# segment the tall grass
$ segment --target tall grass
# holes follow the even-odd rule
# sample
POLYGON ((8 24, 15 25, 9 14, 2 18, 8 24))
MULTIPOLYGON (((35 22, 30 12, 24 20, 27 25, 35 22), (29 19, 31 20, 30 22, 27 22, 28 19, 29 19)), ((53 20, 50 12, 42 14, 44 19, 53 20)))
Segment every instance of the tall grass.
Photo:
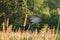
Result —
MULTIPOLYGON (((27 31, 29 30, 25 31, 21 31, 19 28, 17 32, 13 32, 12 29, 12 25, 11 25, 7 28, 8 29, 4 31, 5 28, 3 28, 3 31, 0 31, 0 40, 56 40, 56 36, 55 31, 56 30, 48 28, 48 26, 46 25, 43 27, 45 28, 42 28, 38 34, 37 29, 33 32, 27 31)), ((57 40, 60 40, 59 36, 57 40)), ((4 26, 3 25, 3 27, 4 27, 4 26)))

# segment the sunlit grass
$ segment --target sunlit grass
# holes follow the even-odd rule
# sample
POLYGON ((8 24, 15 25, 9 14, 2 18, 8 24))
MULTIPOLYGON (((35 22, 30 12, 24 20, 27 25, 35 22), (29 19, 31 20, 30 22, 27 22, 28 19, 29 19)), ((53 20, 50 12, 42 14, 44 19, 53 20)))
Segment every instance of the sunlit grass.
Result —
MULTIPOLYGON (((8 30, 3 31, 5 30, 1 31, 0 32, 0 40, 56 40, 55 36, 56 38, 55 34, 56 36, 55 31, 56 30, 48 28, 48 26, 47 25, 43 26, 45 27, 41 29, 40 32, 37 32, 37 28, 34 32, 27 31, 29 30, 25 31, 21 31, 19 28, 17 32, 13 32, 12 29, 11 25, 6 29, 8 30)), ((60 39, 59 35, 57 40, 60 40, 60 39)))

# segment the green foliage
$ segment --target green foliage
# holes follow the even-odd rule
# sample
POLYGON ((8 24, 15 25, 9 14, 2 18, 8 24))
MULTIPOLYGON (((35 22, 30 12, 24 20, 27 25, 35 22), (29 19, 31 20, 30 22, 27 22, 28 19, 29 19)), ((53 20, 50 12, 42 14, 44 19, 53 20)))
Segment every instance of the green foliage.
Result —
MULTIPOLYGON (((1 22, 0 22, 1 25, 3 19, 3 21, 6 22, 7 19, 9 17, 10 18, 10 21, 9 22, 10 22, 10 24, 12 24, 13 26, 16 26, 18 29, 18 28, 23 26, 23 23, 24 23, 25 14, 28 14, 28 21, 27 21, 27 25, 30 25, 31 23, 30 22, 31 20, 29 19, 31 15, 36 15, 36 16, 40 16, 41 17, 41 23, 38 23, 40 27, 42 25, 43 26, 43 24, 49 24, 51 26, 51 25, 56 26, 58 22, 58 15, 56 10, 57 10, 57 6, 59 6, 60 5, 60 1, 59 0, 2 0, 0 1, 0 18, 1 20, 0 20, 1 22), (18 26, 18 27, 17 27, 18 26)), ((32 27, 33 25, 31 25, 32 27)), ((33 27, 34 29, 35 27, 33 27)), ((34 24, 35 25, 35 24, 34 24)))

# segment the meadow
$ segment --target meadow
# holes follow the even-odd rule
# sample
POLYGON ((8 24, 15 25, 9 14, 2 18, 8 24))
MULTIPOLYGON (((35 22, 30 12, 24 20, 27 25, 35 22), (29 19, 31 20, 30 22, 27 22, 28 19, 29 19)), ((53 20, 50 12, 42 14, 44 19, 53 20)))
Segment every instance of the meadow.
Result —
POLYGON ((26 31, 22 30, 24 31, 20 30, 20 29, 19 27, 18 31, 13 32, 12 29, 12 25, 10 25, 7 29, 6 31, 3 25, 2 27, 3 29, 4 30, 0 31, 0 40, 60 40, 60 37, 58 33, 58 28, 57 30, 53 29, 50 29, 46 24, 45 27, 40 30, 40 32, 37 32, 37 28, 34 32, 32 32, 28 30, 26 31))

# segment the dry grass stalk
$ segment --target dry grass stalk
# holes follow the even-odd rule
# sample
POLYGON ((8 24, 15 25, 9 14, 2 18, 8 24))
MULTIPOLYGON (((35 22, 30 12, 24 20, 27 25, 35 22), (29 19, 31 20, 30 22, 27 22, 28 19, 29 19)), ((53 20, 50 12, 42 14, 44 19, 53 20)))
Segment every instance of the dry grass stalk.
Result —
POLYGON ((9 25, 9 26, 6 31, 7 32, 12 32, 12 25, 9 25))
POLYGON ((5 23, 3 21, 2 25, 2 29, 4 33, 5 31, 5 23))
POLYGON ((26 26, 27 18, 28 18, 28 14, 26 14, 24 22, 24 28, 26 26))
POLYGON ((8 29, 9 22, 9 18, 7 18, 6 25, 8 29))

